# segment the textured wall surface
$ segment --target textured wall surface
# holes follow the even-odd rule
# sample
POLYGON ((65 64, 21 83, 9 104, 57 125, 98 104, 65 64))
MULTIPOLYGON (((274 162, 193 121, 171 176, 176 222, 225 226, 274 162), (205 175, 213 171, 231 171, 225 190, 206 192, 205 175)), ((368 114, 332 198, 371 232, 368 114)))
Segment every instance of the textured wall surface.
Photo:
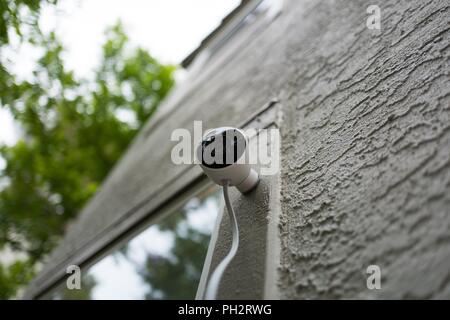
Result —
MULTIPOLYGON (((203 120, 206 128, 225 125, 238 126, 275 98, 283 116, 279 124, 282 136, 280 176, 268 178, 248 199, 234 193, 233 200, 241 216, 242 242, 238 256, 227 271, 220 296, 234 298, 278 297, 291 299, 312 298, 450 298, 450 2, 446 0, 304 0, 284 0, 281 14, 275 17, 252 20, 224 44, 174 96, 146 126, 97 194, 84 210, 29 291, 29 298, 53 281, 54 274, 64 273, 66 265, 86 261, 123 232, 149 215, 162 200, 169 201, 177 193, 169 188, 183 180, 187 187, 195 175, 189 175, 190 170, 173 164, 170 158, 172 129, 183 127, 192 130, 194 120, 203 120), (368 290, 366 268, 372 264, 380 265, 382 290, 368 290), (381 30, 368 30, 366 7, 377 3, 381 9, 381 30), (279 257, 275 251, 270 221, 278 221, 279 257), (266 291, 271 282, 277 282, 277 290, 266 291)), ((224 219, 213 264, 227 251, 229 233, 224 219)))
POLYGON ((450 1, 398 1, 312 1, 294 6, 286 36, 290 40, 286 51, 286 62, 296 68, 295 75, 288 83, 281 98, 284 108, 282 159, 282 211, 280 219, 281 255, 279 290, 282 298, 450 298, 450 1), (367 30, 365 23, 368 16, 366 9, 369 4, 378 4, 381 9, 381 31, 367 30), (376 263, 381 269, 381 290, 368 290, 366 286, 366 267, 376 263))

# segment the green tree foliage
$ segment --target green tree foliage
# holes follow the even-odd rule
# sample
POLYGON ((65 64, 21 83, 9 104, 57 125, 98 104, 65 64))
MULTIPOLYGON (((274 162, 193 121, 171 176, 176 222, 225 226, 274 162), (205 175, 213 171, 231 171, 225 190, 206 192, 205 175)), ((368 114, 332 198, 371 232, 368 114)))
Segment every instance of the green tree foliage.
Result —
MULTIPOLYGON (((17 37, 25 42, 34 43, 36 36, 39 32, 38 21, 41 6, 46 4, 53 5, 57 3, 57 0, 1 0, 0 3, 0 95, 4 92, 8 90, 8 86, 11 81, 11 76, 8 72, 3 64, 2 55, 4 48, 9 44, 11 36, 17 37)), ((0 96, 0 103, 2 102, 0 96)))
POLYGON ((5 267, 0 264, 0 299, 7 299, 15 295, 18 287, 25 285, 32 279, 33 275, 33 265, 28 261, 16 261, 7 267, 5 267))
MULTIPOLYGON (((7 65, 0 65, 0 107, 6 108, 11 112, 22 131, 22 139, 14 146, 0 146, 0 155, 6 162, 6 167, 0 173, 0 251, 7 246, 18 252, 26 253, 29 260, 24 262, 29 268, 21 268, 16 265, 0 266, 0 297, 13 297, 18 288, 29 280, 32 267, 54 248, 67 226, 93 194, 145 121, 153 114, 161 100, 166 96, 173 84, 174 66, 162 65, 144 50, 139 48, 131 50, 127 45, 128 40, 119 23, 107 31, 107 39, 103 46, 101 62, 92 79, 77 79, 72 72, 65 67, 62 58, 64 48, 53 33, 44 36, 35 27, 31 43, 44 51, 32 72, 32 79, 20 80, 8 71, 7 65)), ((3 46, 7 46, 8 36, 7 27, 13 28, 20 35, 22 22, 17 11, 19 5, 24 5, 36 13, 39 9, 39 1, 1 1, 0 40, 3 46)))
POLYGON ((23 37, 30 36, 29 40, 32 41, 33 34, 29 32, 24 32, 24 29, 31 27, 31 30, 37 30, 37 26, 40 9, 42 4, 48 3, 51 4, 56 4, 58 0, 2 0, 0 3, 0 45, 7 44, 9 41, 10 32, 13 32, 19 36, 23 37))

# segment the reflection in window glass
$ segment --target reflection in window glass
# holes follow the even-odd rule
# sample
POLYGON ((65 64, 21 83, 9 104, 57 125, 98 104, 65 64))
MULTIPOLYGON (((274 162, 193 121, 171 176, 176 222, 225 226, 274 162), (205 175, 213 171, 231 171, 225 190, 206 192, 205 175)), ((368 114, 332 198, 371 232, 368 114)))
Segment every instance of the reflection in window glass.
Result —
POLYGON ((83 273, 80 290, 67 290, 65 282, 44 297, 52 299, 194 299, 197 289, 212 230, 218 213, 220 197, 216 187, 211 187, 206 191, 189 200, 180 210, 171 214, 158 223, 151 226, 130 241, 124 246, 98 262, 89 269, 83 273))

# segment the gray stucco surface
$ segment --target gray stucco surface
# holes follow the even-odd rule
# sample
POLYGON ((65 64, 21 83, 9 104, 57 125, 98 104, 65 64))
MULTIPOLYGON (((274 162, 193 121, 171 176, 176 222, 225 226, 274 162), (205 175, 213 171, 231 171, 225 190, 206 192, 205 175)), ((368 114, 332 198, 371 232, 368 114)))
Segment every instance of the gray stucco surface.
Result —
MULTIPOLYGON (((450 7, 449 1, 375 1, 285 0, 282 13, 271 23, 258 21, 248 26, 221 49, 185 87, 179 99, 171 99, 165 103, 156 119, 151 120, 70 231, 67 237, 50 259, 39 280, 43 282, 56 270, 77 259, 87 248, 111 239, 126 222, 148 214, 148 206, 171 194, 160 188, 180 179, 185 168, 173 164, 170 159, 170 133, 175 128, 192 128, 193 120, 203 120, 207 127, 239 124, 276 96, 283 115, 280 125, 282 137, 281 155, 282 165, 279 177, 267 178, 250 198, 233 197, 242 219, 241 229, 255 232, 242 235, 242 249, 225 276, 228 280, 220 292, 221 297, 248 298, 275 297, 275 294, 264 295, 262 282, 267 274, 267 239, 273 236, 263 224, 278 216, 279 257, 275 254, 277 297, 293 299, 312 298, 448 298, 450 294, 450 7), (370 291, 366 287, 366 267, 372 264, 379 265, 382 271, 382 289, 370 291), (377 3, 381 9, 381 31, 366 29, 366 7, 377 3), (275 212, 272 200, 279 197, 267 193, 269 189, 281 193, 281 210, 275 212), (280 190, 271 185, 280 178, 280 190)), ((228 231, 225 219, 213 264, 227 251, 228 231)))
POLYGON ((295 75, 286 86, 281 100, 284 106, 281 190, 282 211, 280 219, 281 253, 279 289, 283 298, 450 298, 450 3, 446 1, 378 1, 382 14, 381 31, 370 31, 365 26, 367 6, 375 1, 312 1, 307 4, 296 6, 285 28, 287 40, 286 63, 295 68, 295 75), (368 290, 366 286, 366 268, 373 263, 381 268, 381 290, 368 290))

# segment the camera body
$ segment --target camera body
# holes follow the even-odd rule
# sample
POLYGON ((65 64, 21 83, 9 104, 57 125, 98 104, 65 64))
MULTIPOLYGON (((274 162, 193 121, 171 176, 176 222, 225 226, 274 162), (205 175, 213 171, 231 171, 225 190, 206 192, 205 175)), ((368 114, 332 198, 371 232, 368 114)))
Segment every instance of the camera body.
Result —
POLYGON ((209 178, 219 185, 223 185, 226 183, 231 186, 235 186, 240 192, 245 193, 250 191, 258 184, 259 178, 257 173, 246 161, 246 153, 249 143, 248 139, 242 131, 236 128, 230 127, 220 127, 208 131, 197 148, 196 154, 202 168, 209 178))

